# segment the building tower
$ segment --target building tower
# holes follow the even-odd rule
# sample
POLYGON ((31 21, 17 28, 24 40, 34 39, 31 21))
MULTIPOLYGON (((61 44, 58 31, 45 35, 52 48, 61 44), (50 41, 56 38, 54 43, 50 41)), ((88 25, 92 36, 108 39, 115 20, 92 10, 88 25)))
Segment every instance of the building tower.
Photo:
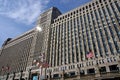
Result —
MULTIPOLYGON (((118 0, 92 0, 92 1, 84 5, 77 8, 57 17, 51 26, 51 33, 50 38, 51 36, 50 45, 50 50, 48 53, 48 60, 51 67, 48 68, 47 76, 50 72, 53 78, 60 78, 63 73, 67 75, 66 79, 69 75, 69 80, 70 80, 71 76, 76 76, 81 74, 84 75, 90 75, 92 76, 88 79, 96 79, 101 77, 105 78, 108 77, 113 76, 112 71, 117 71, 120 66, 120 1, 118 0), (111 73, 112 74, 108 76, 99 73, 104 73, 105 71, 106 75, 107 73, 111 73), (95 74, 96 75, 91 75, 91 74, 95 74)), ((81 76, 81 80, 85 80, 85 78, 81 76)), ((119 76, 117 72, 115 77, 119 76)), ((79 78, 74 78, 77 79, 79 78)))
POLYGON ((70 11, 66 13, 62 14, 61 13, 57 8, 53 7, 46 11, 40 15, 36 25, 35 28, 16 38, 11 40, 7 40, 7 41, 0 50, 0 69, 1 69, 0 73, 1 77, 0 78, 4 80, 5 79, 9 80, 12 79, 23 79, 32 80, 35 76, 39 77, 39 79, 56 80, 56 79, 61 80, 67 79, 68 80, 80 79, 83 80, 89 80, 107 79, 105 80, 111 79, 111 76, 115 80, 119 80, 120 78, 120 1, 118 0, 92 0, 92 1, 88 3, 70 11), (35 66, 37 65, 33 63, 33 61, 38 62, 41 66, 41 62, 45 62, 49 64, 49 68, 43 68, 42 73, 43 74, 40 73, 41 69, 40 66, 35 66))
MULTIPOLYGON (((37 23, 36 27, 20 36, 16 38, 11 40, 7 39, 3 45, 0 51, 0 74, 2 77, 2 79, 8 79, 6 80, 13 79, 28 79, 28 80, 32 79, 32 74, 29 74, 35 71, 39 73, 39 67, 35 65, 33 65, 33 61, 36 60, 40 61, 39 56, 42 54, 46 55, 49 49, 48 49, 50 30, 51 24, 56 17, 62 13, 57 9, 58 8, 53 7, 51 8, 45 12, 41 14, 37 23), (5 69, 8 68, 9 66, 9 69, 5 69)), ((39 75, 38 73, 37 75, 39 75)))

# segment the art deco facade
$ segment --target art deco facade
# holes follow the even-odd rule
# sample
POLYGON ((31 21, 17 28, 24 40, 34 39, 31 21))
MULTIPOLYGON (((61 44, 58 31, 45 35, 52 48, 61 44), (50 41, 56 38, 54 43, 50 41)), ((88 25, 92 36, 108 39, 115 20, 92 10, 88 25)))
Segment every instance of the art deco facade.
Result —
POLYGON ((98 72, 97 70, 98 68, 106 72, 114 71, 115 70, 120 66, 120 61, 119 63, 120 57, 120 10, 120 1, 118 0, 94 0, 89 3, 80 7, 77 8, 69 12, 59 16, 55 19, 53 24, 52 25, 50 45, 50 51, 48 55, 49 56, 48 61, 52 68, 54 67, 54 69, 52 69, 53 73, 53 77, 59 76, 61 75, 57 75, 63 72, 61 71, 64 70, 64 73, 69 74, 73 74, 75 75, 79 73, 78 69, 80 69, 86 74, 96 73, 98 72), (94 57, 91 59, 87 58, 86 56, 91 50, 94 54, 94 57), (77 69, 77 66, 78 67, 80 68, 77 69))
MULTIPOLYGON (((49 68, 45 69, 43 69, 43 75, 38 77, 47 76, 44 78, 55 80, 76 80, 80 79, 83 80, 108 79, 112 78, 114 80, 119 80, 120 78, 120 45, 120 1, 118 0, 92 0, 92 1, 84 5, 77 8, 66 13, 61 15, 61 12, 56 8, 52 8, 40 15, 37 25, 38 26, 42 28, 41 32, 37 31, 34 29, 15 39, 9 41, 6 45, 1 48, 0 65, 1 63, 0 68, 5 65, 10 65, 11 69, 8 71, 1 71, 1 75, 5 75, 10 72, 9 77, 12 76, 15 72, 20 78, 19 74, 21 74, 22 78, 30 80, 31 76, 34 76, 31 74, 39 75, 39 68, 32 65, 33 60, 40 60, 39 56, 44 53, 46 57, 45 59, 49 64, 49 68), (91 52, 93 53, 93 57, 89 58, 86 55, 91 52)), ((16 77, 15 75, 15 79, 19 79, 16 77)))
POLYGON ((58 8, 53 7, 51 8, 42 14, 40 15, 39 19, 35 28, 29 31, 14 39, 8 38, 4 43, 0 51, 0 73, 1 77, 0 79, 5 80, 7 79, 10 80, 16 79, 15 80, 21 79, 25 79, 30 80, 31 76, 29 78, 29 70, 33 69, 32 70, 31 72, 33 72, 37 70, 38 73, 39 71, 39 67, 33 65, 33 60, 39 60, 39 56, 42 54, 46 55, 47 54, 49 45, 47 44, 49 43, 50 27, 51 24, 56 17, 62 13, 57 9, 58 8), (37 30, 37 27, 41 28, 41 31, 37 30), (9 69, 5 69, 8 68, 9 66, 9 69))

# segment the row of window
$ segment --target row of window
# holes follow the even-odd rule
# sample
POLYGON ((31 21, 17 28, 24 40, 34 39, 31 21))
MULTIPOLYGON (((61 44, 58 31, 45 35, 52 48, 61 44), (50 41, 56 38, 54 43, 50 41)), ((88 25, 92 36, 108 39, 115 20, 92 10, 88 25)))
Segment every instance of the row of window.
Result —
POLYGON ((66 66, 58 67, 60 68, 48 69, 47 71, 49 74, 50 70, 52 72, 56 72, 65 70, 69 70, 77 68, 81 69, 79 68, 85 67, 85 65, 88 66, 92 66, 96 64, 98 65, 103 64, 114 62, 116 62, 118 60, 114 57, 109 57, 111 58, 106 58, 106 60, 104 59, 97 60, 95 64, 94 61, 89 62, 91 61, 84 63, 86 64, 83 63, 75 65, 66 66), (107 61, 107 62, 106 63, 106 61, 107 61))
POLYGON ((31 43, 33 38, 31 38, 33 37, 29 38, 18 43, 14 45, 4 49, 3 52, 3 54, 1 56, 0 61, 4 61, 4 63, 2 62, 0 62, 1 63, 0 67, 5 67, 7 65, 10 69, 9 70, 5 71, 3 71, 4 75, 6 71, 7 72, 7 73, 10 72, 8 73, 19 72, 21 70, 26 70, 26 68, 28 61, 29 54, 31 46, 31 43))
MULTIPOLYGON (((108 55, 109 49, 110 47, 110 50, 111 54, 115 54, 116 52, 120 53, 120 50, 117 41, 114 41, 115 38, 118 38, 118 42, 120 39, 119 23, 118 25, 119 21, 115 20, 120 16, 118 15, 115 16, 117 17, 111 16, 111 14, 114 15, 116 12, 112 11, 114 10, 109 8, 111 7, 106 6, 106 8, 104 7, 101 9, 96 10, 86 15, 81 16, 73 19, 73 20, 68 21, 68 22, 55 27, 54 26, 52 30, 51 41, 51 54, 53 54, 54 50, 59 49, 57 53, 54 53, 59 55, 58 57, 58 60, 60 55, 62 58, 62 56, 64 56, 64 52, 66 56, 66 53, 66 52, 68 48, 68 52, 67 54, 69 54, 72 51, 72 57, 73 57, 72 61, 74 64, 74 53, 77 53, 77 61, 79 61, 79 54, 82 54, 81 59, 83 59, 84 55, 82 55, 83 52, 87 53, 89 50, 93 50, 97 58, 100 53, 100 56, 103 56, 105 52, 105 55, 108 55), (113 41, 113 43, 108 43, 111 38, 113 41), (72 50, 71 50, 70 44, 71 46, 72 44, 72 50), (114 49, 115 46, 116 51, 112 50, 114 49), (61 54, 58 54, 62 52, 63 52, 63 55, 61 54), (76 44, 77 46, 74 49, 74 47, 76 44), (67 46, 69 47, 65 49, 63 48, 67 47, 67 46), (97 46, 98 48, 99 51, 97 51, 97 46), (95 21, 96 18, 97 24, 95 21), (80 44, 80 48, 79 50, 79 46, 80 44), (102 47, 103 45, 104 49, 102 47), (87 23, 90 22, 92 23, 87 23), (83 33, 78 33, 81 32, 83 33), (83 49, 84 47, 84 51, 83 49), (115 27, 112 27, 113 26, 115 27), (96 42, 98 43, 95 43, 96 42), (56 45, 58 46, 55 46, 56 45)), ((69 59, 68 62, 71 62, 69 59)), ((70 56, 68 55, 68 59, 70 56)), ((54 61, 56 61, 56 59, 53 60, 54 61)), ((59 60, 57 61, 59 62, 59 60)), ((119 6, 118 7, 119 9, 119 6)), ((52 62, 52 59, 51 61, 52 62)), ((61 63, 62 65, 62 62, 61 63)))
MULTIPOLYGON (((78 9, 71 12, 71 13, 68 14, 56 19, 55 22, 59 21, 59 20, 66 19, 66 18, 76 14, 77 15, 79 13, 81 14, 81 12, 85 13, 85 11, 88 12, 88 10, 92 10, 91 7, 93 7, 93 9, 96 9, 96 7, 99 8, 99 7, 102 7, 104 3, 105 5, 109 5, 110 3, 115 3, 117 7, 119 7, 119 1, 117 0, 111 2, 111 0, 107 2, 106 0, 105 1, 96 1, 95 3, 93 2, 88 5, 87 5, 83 7, 80 7, 80 9, 79 10, 78 9), (100 3, 102 3, 100 4, 100 3), (100 6, 100 5, 102 5, 100 6), (97 6, 95 7, 95 6, 97 6)), ((119 8, 118 9, 119 9, 119 8)))
MULTIPOLYGON (((60 20, 65 20, 63 19, 67 20, 66 19, 73 15, 74 18, 76 13, 77 17, 79 12, 81 15, 81 12, 85 13, 85 9, 86 11, 87 13, 90 9, 91 11, 96 9, 95 5, 94 4, 94 3, 91 4, 94 5, 93 8, 94 9, 91 9, 91 5, 88 6, 87 4, 86 9, 85 7, 81 8, 78 10, 76 10, 70 13, 59 18, 54 21, 56 22, 60 20), (88 8, 89 8, 89 9, 88 10, 88 8)), ((111 2, 111 0, 109 4, 109 1, 107 4, 107 1, 102 1, 105 3, 98 4, 98 1, 96 1, 97 6, 96 4, 97 8, 103 7, 103 4, 105 4, 105 6, 111 4, 111 2), (101 6, 100 7, 100 5, 101 5, 101 6)), ((118 3, 120 3, 116 0, 113 2, 112 2, 113 4, 114 2, 119 10, 119 6, 118 3)), ((71 18, 72 18, 73 17, 71 17, 71 18)), ((63 22, 64 21, 62 21, 62 22, 63 22)))

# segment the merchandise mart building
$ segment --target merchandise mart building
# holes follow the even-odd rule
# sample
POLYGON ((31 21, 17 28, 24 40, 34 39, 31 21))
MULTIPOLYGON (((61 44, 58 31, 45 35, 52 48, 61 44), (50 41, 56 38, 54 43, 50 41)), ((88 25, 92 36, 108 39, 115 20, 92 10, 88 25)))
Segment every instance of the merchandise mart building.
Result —
POLYGON ((60 14, 62 13, 56 8, 55 7, 51 8, 40 15, 39 19, 35 28, 14 39, 10 39, 6 40, 2 47, 0 51, 0 73, 1 77, 0 77, 2 80, 6 79, 10 80, 15 79, 22 79, 31 80, 34 78, 33 77, 37 76, 42 79, 47 78, 45 79, 65 80, 63 79, 72 80, 80 79, 82 80, 86 80, 93 79, 91 80, 100 79, 109 79, 111 78, 115 80, 119 80, 120 72, 120 1, 118 0, 92 0, 92 1, 84 5, 70 11, 64 14, 60 14), (49 68, 43 68, 41 77, 40 74, 40 68, 34 64, 33 63, 34 59, 38 62, 45 61, 49 64, 49 68), (45 55, 44 59, 40 56, 45 55), (36 29, 41 29, 39 30, 36 29))

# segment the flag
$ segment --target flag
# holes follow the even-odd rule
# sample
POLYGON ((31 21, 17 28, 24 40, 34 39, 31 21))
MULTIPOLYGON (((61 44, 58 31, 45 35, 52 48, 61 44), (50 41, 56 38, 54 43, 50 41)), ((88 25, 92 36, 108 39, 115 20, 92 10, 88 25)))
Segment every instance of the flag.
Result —
POLYGON ((5 68, 3 67, 5 66, 2 66, 2 70, 3 72, 5 68))
POLYGON ((41 53, 39 57, 41 62, 44 62, 45 60, 45 53, 42 53, 42 55, 41 53))
POLYGON ((39 67, 43 64, 41 62, 37 62, 36 65, 38 67, 39 67))
POLYGON ((43 59, 45 59, 45 53, 43 53, 42 56, 43 59))
POLYGON ((43 65, 43 62, 40 61, 36 63, 36 66, 39 67, 43 65))
POLYGON ((43 54, 40 54, 39 58, 43 58, 44 60, 45 56, 45 53, 41 53, 43 54))
POLYGON ((38 60, 33 60, 33 63, 36 63, 37 61, 38 60))
POLYGON ((33 60, 33 64, 31 65, 36 65, 38 61, 39 60, 33 60))
POLYGON ((48 68, 49 66, 50 65, 46 62, 43 62, 42 68, 43 67, 44 68, 48 68))
POLYGON ((39 66, 41 64, 38 62, 37 61, 36 66, 39 66))
POLYGON ((92 58, 94 56, 92 51, 91 51, 87 54, 87 58, 92 58))
POLYGON ((4 68, 7 70, 11 69, 10 68, 8 65, 4 68))
POLYGON ((42 54, 43 59, 45 59, 45 53, 42 54))

